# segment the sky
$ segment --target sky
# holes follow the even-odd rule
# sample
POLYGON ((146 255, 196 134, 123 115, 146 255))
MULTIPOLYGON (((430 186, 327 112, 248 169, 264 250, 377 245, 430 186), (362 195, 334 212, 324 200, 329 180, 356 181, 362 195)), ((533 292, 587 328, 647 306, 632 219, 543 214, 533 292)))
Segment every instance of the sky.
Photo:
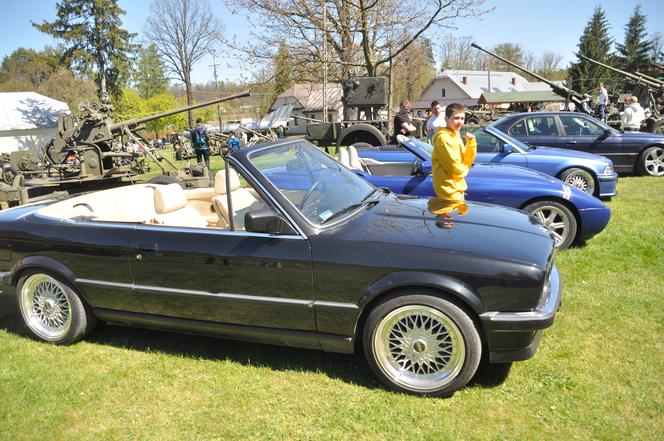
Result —
MULTIPOLYGON (((538 55, 546 51, 553 51, 563 55, 562 68, 566 66, 576 58, 574 54, 583 31, 598 3, 604 9, 610 26, 610 33, 616 42, 624 42, 624 28, 636 5, 640 4, 647 19, 647 26, 650 36, 658 31, 664 33, 664 8, 662 0, 621 1, 553 0, 486 0, 486 8, 495 8, 482 17, 461 19, 456 22, 457 29, 454 34, 460 36, 472 36, 481 47, 490 48, 502 42, 520 43, 524 50, 538 55)), ((51 21, 55 19, 56 0, 2 0, 3 12, 0 16, 0 27, 2 34, 0 41, 0 59, 10 54, 19 47, 42 49, 46 44, 55 45, 55 40, 31 26, 31 22, 51 21)), ((123 21, 123 28, 136 33, 139 42, 145 42, 143 36, 144 22, 150 11, 150 0, 119 0, 120 7, 126 11, 123 21)), ((234 35, 243 40, 248 39, 248 23, 244 14, 233 14, 226 9, 222 0, 209 0, 213 13, 223 23, 225 35, 234 35)), ((251 78, 251 71, 241 59, 233 59, 220 49, 216 58, 219 80, 234 81, 251 78)), ((207 56, 193 66, 192 80, 196 83, 205 83, 213 81, 212 56, 207 56)))

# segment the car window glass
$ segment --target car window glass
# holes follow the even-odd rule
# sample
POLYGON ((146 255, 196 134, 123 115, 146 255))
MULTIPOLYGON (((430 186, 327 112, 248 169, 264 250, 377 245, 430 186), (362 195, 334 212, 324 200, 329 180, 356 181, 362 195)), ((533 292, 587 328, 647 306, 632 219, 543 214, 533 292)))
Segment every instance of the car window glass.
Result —
POLYGON ((590 119, 572 115, 559 116, 567 136, 600 136, 604 134, 604 128, 590 119))
POLYGON ((500 139, 493 135, 483 130, 479 130, 474 133, 477 141, 477 151, 480 153, 495 153, 501 151, 504 143, 500 139))
POLYGON ((365 180, 307 142, 295 142, 284 145, 279 145, 262 149, 251 153, 249 158, 252 163, 312 224, 322 225, 329 219, 338 219, 344 214, 353 212, 347 208, 366 200, 375 192, 375 188, 365 180))
POLYGON ((513 136, 525 136, 527 135, 526 126, 525 120, 521 120, 509 129, 508 133, 513 136))
POLYGON ((534 117, 530 117, 526 119, 526 124, 527 128, 528 136, 557 136, 557 131, 555 121, 552 116, 538 116, 534 117))

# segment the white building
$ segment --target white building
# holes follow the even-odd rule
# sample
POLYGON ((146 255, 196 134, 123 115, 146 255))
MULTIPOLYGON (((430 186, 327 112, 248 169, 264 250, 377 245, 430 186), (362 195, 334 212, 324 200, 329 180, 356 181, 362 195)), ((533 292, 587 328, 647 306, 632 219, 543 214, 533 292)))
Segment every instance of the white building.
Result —
POLYGON ((535 91, 549 91, 552 89, 544 82, 529 82, 522 76, 514 72, 488 71, 445 70, 440 77, 434 78, 424 90, 417 102, 412 103, 414 111, 429 109, 431 101, 436 100, 440 101, 443 106, 456 102, 466 106, 477 106, 480 96, 487 92, 512 92, 535 91))
POLYGON ((52 99, 34 92, 8 92, 0 94, 0 153, 7 153, 15 151, 42 148, 56 135, 58 115, 62 113, 71 113, 66 103, 52 99))
MULTIPOLYGON (((278 96, 272 105, 269 111, 273 111, 285 104, 293 104, 293 109, 290 115, 293 119, 289 122, 287 134, 305 134, 307 121, 295 117, 298 116, 319 120, 323 120, 323 83, 318 84, 295 84, 278 96)), ((328 83, 326 89, 328 113, 328 122, 334 122, 343 120, 342 88, 340 83, 328 83)))

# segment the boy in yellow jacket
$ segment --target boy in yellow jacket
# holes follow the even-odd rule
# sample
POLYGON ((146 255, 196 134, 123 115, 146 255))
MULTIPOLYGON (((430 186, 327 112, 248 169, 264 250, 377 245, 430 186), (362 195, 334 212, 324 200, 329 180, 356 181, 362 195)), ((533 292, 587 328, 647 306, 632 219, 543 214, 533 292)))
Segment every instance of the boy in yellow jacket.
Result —
POLYGON ((465 179, 476 156, 477 146, 475 137, 471 134, 467 134, 465 147, 460 135, 460 130, 465 122, 465 110, 462 105, 455 103, 448 106, 445 111, 445 119, 447 127, 439 128, 436 132, 433 139, 434 148, 432 158, 432 169, 434 189, 438 197, 449 200, 458 201, 464 201, 464 193, 467 188, 465 179))

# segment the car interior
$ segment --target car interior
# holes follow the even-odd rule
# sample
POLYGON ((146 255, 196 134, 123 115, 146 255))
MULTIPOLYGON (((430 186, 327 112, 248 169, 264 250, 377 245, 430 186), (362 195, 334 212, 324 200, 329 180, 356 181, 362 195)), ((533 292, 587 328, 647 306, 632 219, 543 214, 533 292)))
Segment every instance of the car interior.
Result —
MULTIPOLYGON (((87 220, 117 222, 124 222, 183 227, 229 229, 230 221, 225 170, 220 170, 215 174, 214 187, 204 188, 183 189, 179 184, 139 184, 105 190, 71 198, 49 205, 38 211, 39 215, 71 220, 87 220)), ((234 230, 244 230, 244 217, 247 212, 269 207, 268 205, 255 189, 247 182, 242 183, 237 172, 230 168, 230 192, 232 199, 234 230)))
POLYGON ((358 170, 371 175, 382 176, 402 176, 415 174, 417 161, 389 162, 382 162, 369 158, 360 158, 354 145, 347 147, 340 147, 338 161, 347 168, 354 170, 358 170))

